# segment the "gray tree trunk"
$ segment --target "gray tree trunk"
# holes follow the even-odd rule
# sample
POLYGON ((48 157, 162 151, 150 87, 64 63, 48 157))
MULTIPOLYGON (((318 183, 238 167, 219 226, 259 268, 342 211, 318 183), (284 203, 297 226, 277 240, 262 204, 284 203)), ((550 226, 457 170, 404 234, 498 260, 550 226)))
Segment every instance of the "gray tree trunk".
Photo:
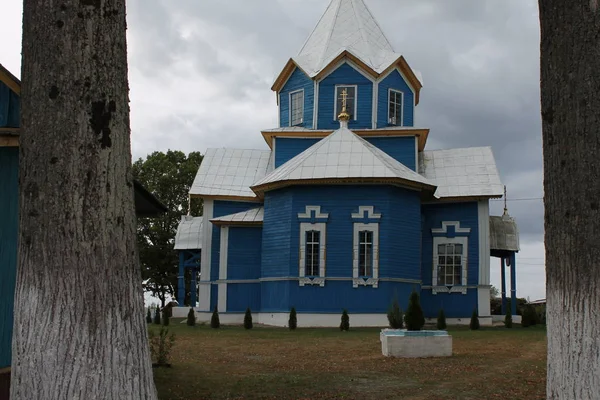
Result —
POLYGON ((16 293, 11 392, 13 400, 52 399, 156 399, 145 326, 141 277, 137 259, 130 145, 126 41, 125 0, 25 0, 23 26, 22 97, 22 134, 20 140, 20 222, 19 262, 16 293))
POLYGON ((597 0, 539 0, 541 28, 541 87, 544 163, 546 269, 547 273, 548 371, 547 394, 548 399, 598 399, 600 391, 600 139, 600 13, 597 0))

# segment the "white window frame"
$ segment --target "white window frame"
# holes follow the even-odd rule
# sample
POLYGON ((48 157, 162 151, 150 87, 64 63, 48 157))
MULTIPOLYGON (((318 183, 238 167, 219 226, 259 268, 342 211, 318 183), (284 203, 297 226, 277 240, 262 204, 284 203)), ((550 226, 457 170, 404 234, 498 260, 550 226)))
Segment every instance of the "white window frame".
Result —
POLYGON ((298 89, 300 90, 296 90, 289 93, 289 125, 290 127, 300 125, 304 123, 304 108, 305 98, 304 89, 298 89), (293 95, 298 93, 302 93, 301 109, 301 111, 302 109, 300 122, 296 124, 293 124, 292 117, 292 95, 293 95))
MULTIPOLYGON (((356 288, 360 286, 369 286, 378 287, 379 275, 379 222, 374 222, 364 223, 354 222, 353 227, 353 287, 356 288), (359 275, 360 231, 371 231, 373 234, 373 253, 372 276, 366 278, 359 275)), ((374 213, 374 206, 360 206, 358 213, 352 213, 352 219, 381 219, 381 213, 374 213)))
POLYGON ((354 104, 354 108, 352 116, 352 120, 356 121, 357 119, 358 92, 358 85, 340 84, 336 84, 334 88, 334 121, 338 120, 337 106, 338 102, 338 88, 343 87, 353 87, 355 91, 354 104))
POLYGON ((395 93, 400 94, 400 99, 401 97, 399 124, 396 120, 397 123, 392 126, 404 126, 403 124, 403 120, 404 98, 404 92, 400 91, 401 90, 391 89, 391 87, 388 91, 387 116, 388 125, 392 125, 390 120, 391 120, 390 111, 391 97, 392 93, 395 93))
MULTIPOLYGON (((325 286, 326 262, 326 222, 300 222, 300 234, 299 257, 299 286, 312 285, 325 286), (306 276, 306 233, 310 231, 319 231, 319 276, 312 277, 306 276)), ((319 206, 306 206, 304 213, 299 213, 298 218, 303 219, 307 219, 311 218, 312 211, 315 211, 315 219, 328 219, 329 213, 322 213, 319 206)))
MULTIPOLYGON (((438 293, 461 293, 465 295, 467 294, 467 281, 468 277, 467 273, 468 261, 468 236, 456 236, 451 238, 443 236, 434 236, 433 239, 432 276, 432 292, 434 295, 438 293), (442 244, 462 244, 463 248, 463 253, 461 259, 462 266, 461 271, 461 285, 445 286, 440 286, 437 284, 438 280, 437 268, 438 260, 438 245, 442 244)), ((444 221, 441 228, 432 229, 432 234, 447 234, 447 230, 448 226, 454 226, 455 234, 469 234, 471 230, 470 228, 461 228, 459 221, 444 221)))

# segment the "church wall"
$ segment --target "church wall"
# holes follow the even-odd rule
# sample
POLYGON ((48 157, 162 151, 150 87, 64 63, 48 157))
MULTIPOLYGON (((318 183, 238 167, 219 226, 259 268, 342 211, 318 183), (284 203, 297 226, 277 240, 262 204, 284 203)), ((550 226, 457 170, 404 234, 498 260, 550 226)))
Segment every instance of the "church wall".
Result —
POLYGON ((322 139, 308 138, 276 138, 274 147, 275 151, 275 168, 277 168, 316 143, 322 139))
POLYGON ((349 121, 349 129, 368 129, 372 128, 373 120, 373 82, 367 78, 347 63, 344 63, 338 68, 319 83, 318 118, 318 129, 338 129, 340 125, 335 116, 335 89, 336 85, 357 85, 358 99, 356 120, 353 119, 349 121))
POLYGON ((289 276, 290 252, 291 222, 290 218, 292 211, 292 197, 289 191, 284 189, 265 193, 264 210, 263 235, 262 251, 261 274, 262 277, 285 277, 289 276))
POLYGON ((261 307, 261 284, 257 282, 255 283, 228 283, 227 288, 227 312, 237 312, 241 313, 245 312, 248 307, 253 311, 251 312, 259 311, 261 307))
POLYGON ((416 158, 415 143, 416 137, 412 136, 404 136, 400 137, 372 137, 365 139, 369 142, 385 152, 392 157, 414 171, 416 171, 416 158))
POLYGON ((468 319, 471 317, 473 310, 477 308, 478 301, 476 288, 467 289, 467 294, 455 293, 440 293, 433 295, 431 290, 423 289, 421 295, 421 302, 424 314, 428 318, 436 318, 442 307, 447 318, 463 318, 468 319))
POLYGON ((280 127, 286 127, 290 126, 290 93, 297 90, 304 89, 304 110, 303 123, 295 126, 298 126, 308 128, 313 128, 314 100, 314 82, 305 74, 297 67, 279 93, 280 115, 280 127))
POLYGON ((20 97, 1 81, 0 83, 0 128, 7 127, 12 128, 16 128, 20 126, 20 97))
POLYGON ((260 278, 261 257, 262 235, 262 227, 239 227, 231 226, 229 229, 229 241, 227 263, 227 280, 233 280, 256 279, 260 278))
POLYGON ((414 114, 414 95, 411 89, 396 68, 390 74, 381 81, 378 85, 377 128, 384 128, 392 125, 388 124, 389 102, 389 90, 392 89, 397 90, 403 93, 403 115, 402 126, 413 126, 414 114))

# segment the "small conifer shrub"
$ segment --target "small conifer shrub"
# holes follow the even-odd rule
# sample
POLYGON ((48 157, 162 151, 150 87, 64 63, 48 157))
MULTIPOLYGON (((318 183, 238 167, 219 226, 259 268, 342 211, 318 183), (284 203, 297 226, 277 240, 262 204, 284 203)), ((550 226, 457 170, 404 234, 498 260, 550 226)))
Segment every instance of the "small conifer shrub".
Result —
POLYGON ((425 323, 424 315, 421 307, 418 293, 414 290, 410 295, 408 307, 405 316, 405 321, 407 330, 412 331, 417 331, 421 330, 425 323))
POLYGON ((162 317, 162 325, 165 326, 169 326, 170 322, 169 313, 165 310, 163 308, 162 317))
POLYGON ((437 323, 436 325, 438 330, 445 330, 447 327, 445 314, 443 309, 440 309, 437 319, 437 323))
POLYGON ((169 362, 168 364, 171 349, 175 341, 175 334, 168 335, 169 331, 168 328, 161 327, 158 337, 153 331, 149 331, 149 341, 150 347, 151 357, 155 362, 154 366, 170 366, 169 362))
POLYGON ((398 302, 395 298, 389 310, 387 315, 390 328, 395 329, 401 329, 404 327, 403 314, 398 302))
POLYGON ((470 327, 471 330, 476 330, 480 329, 480 324, 479 322, 477 309, 474 309, 472 315, 469 327, 470 327))
POLYGON ((187 316, 187 320, 186 322, 188 326, 195 326, 196 324, 196 318, 194 309, 191 306, 190 308, 187 316))
POLYGON ((151 310, 149 306, 147 309, 146 321, 149 325, 150 324, 152 323, 152 319, 151 310))
POLYGON ((155 325, 160 325, 161 323, 160 307, 157 304, 156 308, 153 321, 155 325))
POLYGON ((244 328, 248 330, 253 328, 253 324, 251 311, 250 308, 247 308, 244 318, 244 328))
POLYGON ((346 309, 344 309, 342 314, 341 319, 340 330, 343 331, 348 331, 350 326, 349 321, 349 317, 348 313, 346 309))
POLYGON ((297 314, 294 306, 292 308, 289 315, 288 326, 290 330, 295 330, 297 327, 297 314))
POLYGON ((211 319, 211 327, 215 329, 221 328, 220 327, 220 321, 217 306, 215 306, 211 319))
POLYGON ((507 306, 504 322, 506 328, 511 328, 513 327, 512 314, 511 310, 507 306))

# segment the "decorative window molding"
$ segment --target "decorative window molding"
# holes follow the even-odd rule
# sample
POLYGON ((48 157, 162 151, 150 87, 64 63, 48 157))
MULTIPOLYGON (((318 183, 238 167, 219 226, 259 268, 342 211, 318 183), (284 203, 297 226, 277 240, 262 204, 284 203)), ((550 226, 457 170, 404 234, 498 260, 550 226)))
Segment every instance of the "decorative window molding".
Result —
POLYGON ((380 213, 375 213, 374 211, 374 207, 372 206, 359 206, 359 211, 356 213, 352 213, 352 219, 365 219, 363 218, 372 219, 378 219, 382 218, 380 213))
POLYGON ((304 114, 304 89, 300 89, 289 93, 289 125, 292 126, 301 125, 304 121, 303 122, 304 114))
POLYGON ((306 206, 304 213, 299 213, 298 217, 300 221, 299 271, 299 286, 314 285, 325 286, 326 260, 326 223, 329 213, 322 213, 320 206, 306 206), (315 274, 314 268, 318 268, 318 274, 315 274))
POLYGON ((356 288, 359 286, 369 286, 378 287, 379 273, 379 223, 358 223, 354 222, 353 247, 353 287, 356 288))
POLYGON ((435 234, 446 234, 448 233, 447 228, 450 226, 454 226, 454 232, 457 233, 467 234, 471 232, 471 228, 461 228, 460 226, 460 222, 458 221, 443 221, 442 224, 442 228, 435 228, 431 229, 432 233, 435 234))
POLYGON ((322 219, 327 220, 329 215, 328 213, 322 213, 321 210, 321 206, 306 206, 305 208, 305 212, 303 213, 298 213, 298 218, 301 220, 306 220, 317 219, 321 220, 322 219), (313 214, 314 212, 314 216, 313 218, 313 214))
POLYGON ((467 294, 468 237, 433 237, 432 288, 432 294, 443 293, 458 293, 467 294), (457 280, 457 270, 460 275, 457 280))
POLYGON ((351 120, 357 120, 357 114, 358 92, 358 85, 349 85, 341 84, 335 86, 335 90, 334 109, 334 121, 337 121, 338 116, 341 112, 341 95, 343 90, 347 88, 348 93, 347 102, 348 107, 347 111, 350 115, 351 120))
POLYGON ((403 126, 403 113, 404 97, 404 93, 401 91, 393 89, 389 89, 388 94, 388 125, 397 126, 403 126))

